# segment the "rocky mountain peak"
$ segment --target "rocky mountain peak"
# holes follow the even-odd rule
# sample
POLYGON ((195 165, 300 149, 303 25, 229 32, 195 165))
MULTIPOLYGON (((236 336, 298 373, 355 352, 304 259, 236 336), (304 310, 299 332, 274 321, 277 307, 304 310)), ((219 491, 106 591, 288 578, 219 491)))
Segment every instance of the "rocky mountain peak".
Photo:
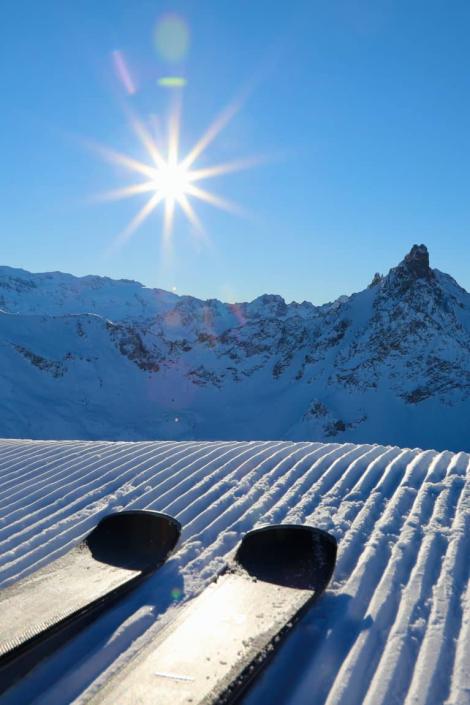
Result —
POLYGON ((419 245, 414 244, 409 253, 408 253, 398 267, 406 271, 406 273, 416 279, 419 278, 425 278, 430 279, 432 276, 432 271, 429 266, 429 255, 427 247, 423 244, 419 245))
POLYGON ((391 269, 389 273, 384 279, 384 292, 387 296, 394 295, 403 296, 415 289, 415 285, 432 284, 435 282, 436 275, 429 265, 429 255, 427 247, 423 244, 419 245, 415 244, 404 258, 395 268, 391 269))

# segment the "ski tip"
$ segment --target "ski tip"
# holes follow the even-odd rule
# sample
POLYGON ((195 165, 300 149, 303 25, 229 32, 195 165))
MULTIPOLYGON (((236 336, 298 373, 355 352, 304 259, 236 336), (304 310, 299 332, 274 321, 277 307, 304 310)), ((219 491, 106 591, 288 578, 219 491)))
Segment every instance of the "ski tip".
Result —
POLYGON ((264 581, 297 588, 313 590, 318 593, 322 592, 330 581, 336 561, 337 543, 335 538, 327 532, 310 526, 289 524, 268 526, 252 530, 245 535, 235 555, 235 561, 252 576, 264 581))
POLYGON ((162 564, 177 544, 181 531, 181 526, 178 521, 169 515, 149 510, 127 510, 119 512, 112 513, 103 518, 95 528, 83 541, 87 546, 96 560, 119 567, 127 568, 147 572, 154 569, 162 564))

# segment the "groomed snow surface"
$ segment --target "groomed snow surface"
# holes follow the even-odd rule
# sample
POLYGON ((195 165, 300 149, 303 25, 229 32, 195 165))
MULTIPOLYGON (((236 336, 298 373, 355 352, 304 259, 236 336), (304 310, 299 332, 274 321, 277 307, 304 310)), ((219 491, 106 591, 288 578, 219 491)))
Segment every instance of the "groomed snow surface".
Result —
POLYGON ((326 593, 301 621, 243 702, 247 705, 363 705, 429 705, 470 703, 470 543, 469 454, 368 445, 277 442, 150 442, 132 443, 0 440, 0 585, 7 585, 56 557, 78 542, 106 513, 127 508, 146 508, 172 513, 184 525, 181 547, 161 570, 40 666, 0 701, 4 703, 58 705, 73 702, 82 703, 142 648, 173 614, 212 579, 246 530, 267 522, 306 522, 332 532, 338 540, 338 559, 334 577, 326 593))

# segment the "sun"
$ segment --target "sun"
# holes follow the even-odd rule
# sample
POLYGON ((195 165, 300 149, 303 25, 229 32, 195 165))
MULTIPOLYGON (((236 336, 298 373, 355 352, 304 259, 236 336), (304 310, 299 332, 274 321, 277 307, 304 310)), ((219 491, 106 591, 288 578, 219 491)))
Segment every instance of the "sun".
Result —
POLYGON ((154 184, 156 193, 161 193, 164 199, 174 200, 180 202, 189 193, 190 179, 190 171, 180 164, 173 164, 169 163, 163 168, 159 170, 159 175, 154 184))
POLYGON ((194 164, 235 113, 239 106, 229 106, 211 125, 189 152, 182 158, 179 153, 179 141, 180 125, 179 114, 175 113, 170 117, 167 142, 163 145, 159 145, 147 126, 140 120, 132 118, 131 125, 136 135, 145 148, 148 158, 148 163, 139 161, 132 157, 99 145, 93 145, 104 158, 146 178, 141 181, 101 195, 98 199, 113 200, 127 198, 148 192, 149 198, 118 237, 115 244, 121 244, 130 238, 155 209, 161 205, 164 211, 163 226, 163 240, 168 242, 172 234, 175 209, 178 207, 185 215, 197 234, 204 235, 204 229, 200 220, 193 207, 193 200, 199 200, 221 209, 240 214, 241 210, 239 206, 201 187, 198 182, 253 166, 263 160, 259 157, 245 158, 213 166, 196 169, 194 164))

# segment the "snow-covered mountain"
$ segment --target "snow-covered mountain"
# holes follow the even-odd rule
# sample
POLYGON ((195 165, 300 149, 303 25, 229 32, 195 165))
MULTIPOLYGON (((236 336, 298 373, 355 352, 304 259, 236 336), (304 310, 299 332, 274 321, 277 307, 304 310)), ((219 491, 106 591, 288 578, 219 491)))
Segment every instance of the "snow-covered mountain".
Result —
POLYGON ((0 435, 13 437, 98 439, 280 439, 349 441, 470 450, 468 423, 470 408, 470 295, 448 275, 430 267, 427 247, 415 245, 401 263, 385 276, 375 275, 368 289, 320 307, 307 302, 287 304, 279 295, 264 295, 248 303, 226 304, 214 299, 205 301, 145 287, 136 282, 91 276, 78 278, 62 273, 32 274, 20 269, 0 267, 0 435))

